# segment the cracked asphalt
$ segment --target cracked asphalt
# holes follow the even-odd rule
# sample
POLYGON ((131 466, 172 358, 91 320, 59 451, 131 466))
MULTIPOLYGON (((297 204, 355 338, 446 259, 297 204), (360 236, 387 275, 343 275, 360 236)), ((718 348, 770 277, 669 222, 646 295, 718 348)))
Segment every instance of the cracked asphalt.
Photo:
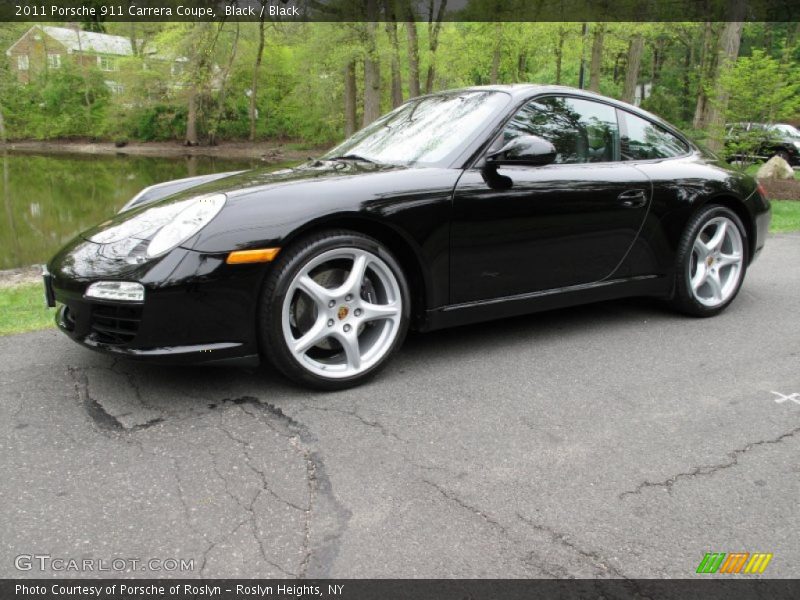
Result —
POLYGON ((283 577, 691 577, 705 552, 770 552, 775 555, 764 576, 797 577, 800 572, 800 517, 800 234, 772 235, 734 305, 715 319, 697 320, 674 314, 649 300, 616 301, 411 337, 391 366, 369 385, 341 393, 313 393, 290 385, 268 369, 162 368, 107 357, 82 349, 54 330, 0 339, 0 577, 100 575, 15 570, 14 557, 24 553, 66 558, 182 558, 195 560, 194 572, 132 572, 130 576, 283 577))

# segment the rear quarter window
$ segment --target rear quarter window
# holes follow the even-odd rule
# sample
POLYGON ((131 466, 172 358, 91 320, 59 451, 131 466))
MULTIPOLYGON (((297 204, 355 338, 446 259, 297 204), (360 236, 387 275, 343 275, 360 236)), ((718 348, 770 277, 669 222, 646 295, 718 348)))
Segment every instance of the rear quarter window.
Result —
POLYGON ((649 160, 676 157, 688 154, 690 150, 689 146, 682 140, 664 129, 657 124, 624 111, 617 111, 622 131, 621 142, 621 158, 626 161, 637 160, 649 160))

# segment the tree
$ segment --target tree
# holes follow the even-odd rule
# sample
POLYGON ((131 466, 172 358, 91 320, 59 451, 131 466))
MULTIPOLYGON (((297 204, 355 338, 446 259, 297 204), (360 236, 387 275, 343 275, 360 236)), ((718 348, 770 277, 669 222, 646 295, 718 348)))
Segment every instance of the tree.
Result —
POLYGON ((403 89, 400 68, 400 50, 399 45, 397 19, 393 0, 384 0, 384 4, 386 16, 386 30, 389 38, 391 49, 391 103, 394 109, 403 103, 403 89))
POLYGON ((600 92, 600 81, 602 65, 604 39, 605 31, 605 24, 601 23, 596 23, 594 27, 593 40, 591 55, 590 72, 590 77, 588 89, 596 92, 600 92))
POLYGON ((419 55, 419 49, 417 32, 416 19, 412 6, 411 1, 407 0, 406 10, 407 12, 406 29, 407 35, 407 51, 409 67, 409 97, 413 98, 420 95, 420 78, 419 55))
POLYGON ((431 93, 433 90, 434 79, 436 70, 436 54, 442 25, 442 21, 446 10, 447 0, 441 0, 434 20, 434 1, 430 0, 429 9, 428 35, 429 41, 429 59, 425 89, 426 93, 431 93))
POLYGON ((263 12, 259 19, 258 28, 258 46, 253 68, 252 83, 250 90, 249 104, 248 113, 250 126, 249 131, 249 139, 251 142, 255 140, 256 130, 257 107, 259 72, 261 68, 265 44, 265 26, 264 15, 263 12))
POLYGON ((627 63, 622 100, 629 103, 633 103, 635 99, 635 93, 638 80, 642 56, 644 48, 644 38, 641 32, 636 32, 630 42, 627 58, 627 63))
POLYGON ((364 27, 364 91, 363 126, 367 125, 379 117, 381 113, 380 105, 381 93, 380 58, 378 54, 377 41, 377 7, 376 0, 367 0, 368 10, 368 20, 364 27))

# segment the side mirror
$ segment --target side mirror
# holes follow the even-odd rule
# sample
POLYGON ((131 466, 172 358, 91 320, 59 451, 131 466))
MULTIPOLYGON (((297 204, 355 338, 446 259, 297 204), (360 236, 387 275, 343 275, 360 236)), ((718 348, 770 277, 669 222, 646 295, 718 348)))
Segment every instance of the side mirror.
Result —
POLYGON ((538 136, 525 135, 514 138, 500 149, 488 155, 486 159, 487 165, 496 166, 511 165, 543 166, 554 162, 556 155, 556 150, 552 143, 538 136))

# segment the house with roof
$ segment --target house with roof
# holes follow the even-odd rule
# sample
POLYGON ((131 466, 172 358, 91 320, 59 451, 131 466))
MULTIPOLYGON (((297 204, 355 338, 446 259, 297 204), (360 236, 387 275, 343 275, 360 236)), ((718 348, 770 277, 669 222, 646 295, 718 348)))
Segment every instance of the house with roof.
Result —
POLYGON ((106 74, 106 84, 115 92, 122 91, 121 83, 117 82, 114 74, 118 69, 118 59, 134 55, 134 47, 128 37, 83 31, 77 28, 34 25, 6 51, 12 69, 21 83, 29 83, 37 75, 46 70, 61 69, 68 61, 78 66, 96 68, 106 74))

